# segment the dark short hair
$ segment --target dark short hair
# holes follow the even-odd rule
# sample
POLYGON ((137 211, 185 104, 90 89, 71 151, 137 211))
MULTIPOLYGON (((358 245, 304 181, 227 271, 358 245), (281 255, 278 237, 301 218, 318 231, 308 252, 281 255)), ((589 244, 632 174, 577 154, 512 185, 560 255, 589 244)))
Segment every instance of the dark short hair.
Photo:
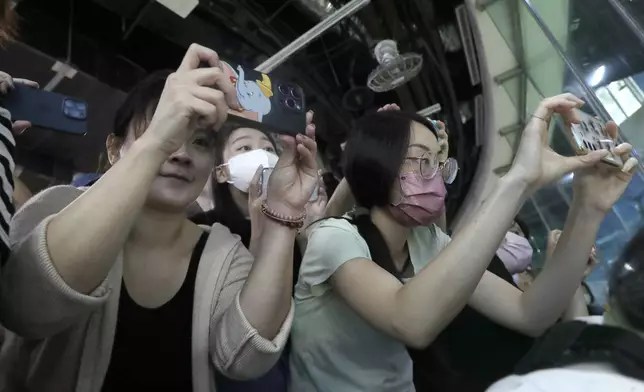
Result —
POLYGON ((413 122, 419 123, 427 128, 436 136, 436 131, 432 123, 423 117, 413 112, 395 111, 384 111, 368 114, 358 121, 350 132, 344 152, 344 160, 343 171, 349 185, 358 205, 368 209, 379 206, 387 206, 390 202, 390 192, 398 177, 400 168, 406 155, 410 140, 410 130, 413 122))
POLYGON ((161 70, 152 73, 136 85, 129 93, 124 101, 118 109, 115 115, 113 129, 113 134, 118 137, 125 137, 130 126, 133 124, 146 126, 150 112, 155 110, 164 88, 167 78, 172 72, 168 70, 161 70))
POLYGON ((612 302, 616 307, 619 314, 625 318, 627 322, 639 330, 644 330, 644 229, 641 229, 629 242, 621 256, 612 264, 609 276, 609 296, 612 302))

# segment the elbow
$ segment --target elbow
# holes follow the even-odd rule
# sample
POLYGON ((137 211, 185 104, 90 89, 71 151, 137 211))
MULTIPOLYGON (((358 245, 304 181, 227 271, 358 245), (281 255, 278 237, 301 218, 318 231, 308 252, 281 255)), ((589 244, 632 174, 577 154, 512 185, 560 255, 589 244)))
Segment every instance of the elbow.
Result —
POLYGON ((438 334, 428 328, 423 328, 416 322, 407 322, 403 321, 394 323, 393 330, 393 336, 402 342, 408 347, 418 350, 422 350, 428 347, 435 339, 438 334))
POLYGON ((527 317, 523 317, 516 330, 521 333, 527 336, 535 338, 539 337, 544 334, 547 330, 557 322, 557 320, 550 321, 546 320, 542 317, 536 318, 527 317))

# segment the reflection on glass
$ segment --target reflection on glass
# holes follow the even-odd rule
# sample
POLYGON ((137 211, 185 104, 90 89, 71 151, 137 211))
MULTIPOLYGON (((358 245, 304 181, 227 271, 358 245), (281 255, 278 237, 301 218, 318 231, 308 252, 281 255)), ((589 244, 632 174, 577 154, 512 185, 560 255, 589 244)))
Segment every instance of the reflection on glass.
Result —
POLYGON ((620 80, 612 82, 608 85, 608 89, 617 102, 620 107, 626 115, 628 117, 637 111, 642 105, 640 101, 636 97, 624 80, 620 80))
POLYGON ((602 87, 594 91, 604 107, 608 112, 612 119, 619 125, 627 119, 627 115, 626 114, 613 96, 606 87, 602 87))

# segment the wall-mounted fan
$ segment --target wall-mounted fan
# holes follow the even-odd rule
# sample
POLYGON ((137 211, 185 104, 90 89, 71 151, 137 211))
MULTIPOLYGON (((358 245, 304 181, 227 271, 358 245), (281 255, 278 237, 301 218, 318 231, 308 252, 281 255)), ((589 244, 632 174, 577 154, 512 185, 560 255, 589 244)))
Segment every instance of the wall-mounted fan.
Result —
POLYGON ((394 40, 382 40, 375 46, 374 53, 376 59, 380 65, 374 70, 370 74, 367 81, 367 86, 372 90, 376 92, 384 92, 394 89, 415 77, 422 70, 423 58, 421 54, 413 53, 399 54, 397 44, 394 40))

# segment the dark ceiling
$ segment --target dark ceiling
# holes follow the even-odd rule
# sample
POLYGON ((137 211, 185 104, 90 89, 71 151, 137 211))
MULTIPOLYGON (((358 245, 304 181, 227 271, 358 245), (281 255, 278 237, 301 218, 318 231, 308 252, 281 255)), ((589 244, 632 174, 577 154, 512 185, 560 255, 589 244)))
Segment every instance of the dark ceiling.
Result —
MULTIPOLYGON (((642 51, 642 44, 607 0, 571 0, 569 11, 569 33, 567 43, 566 54, 580 70, 586 81, 595 70, 603 65, 607 68, 601 86, 616 80, 620 80, 644 71, 644 51, 642 51)), ((631 0, 622 2, 626 8, 641 25, 644 21, 644 0, 631 0)), ((567 84, 575 85, 574 77, 568 72, 566 79, 567 84)))
MULTIPOLYGON (((111 130, 112 115, 126 91, 153 70, 176 67, 190 43, 196 42, 217 50, 221 57, 246 66, 254 67, 318 23, 321 17, 310 6, 318 0, 218 0, 202 1, 185 20, 153 0, 21 0, 15 9, 22 19, 20 30, 20 44, 13 44, 0 58, 0 68, 20 77, 32 78, 45 85, 55 73, 49 69, 56 60, 67 61, 80 71, 72 80, 63 80, 55 91, 85 99, 90 103, 90 133, 83 138, 33 131, 21 139, 23 161, 42 173, 49 166, 48 176, 67 179, 73 171, 94 171, 106 136, 111 130)), ((447 50, 438 29, 457 25, 454 10, 463 0, 372 0, 371 4, 350 19, 344 21, 294 56, 275 71, 283 78, 292 78, 305 89, 308 105, 315 110, 320 147, 328 164, 337 170, 341 144, 353 120, 369 110, 390 102, 399 103, 406 110, 419 110, 439 102, 444 110, 438 116, 449 125, 451 153, 458 159, 462 169, 457 181, 450 190, 450 216, 454 213, 464 198, 477 165, 479 148, 475 141, 474 119, 470 116, 462 120, 461 107, 468 106, 473 114, 473 98, 480 93, 480 86, 472 86, 462 48, 447 50), (348 91, 364 89, 368 74, 377 64, 371 53, 372 47, 380 40, 388 38, 398 41, 400 51, 422 53, 425 61, 421 75, 394 91, 378 94, 362 108, 351 108, 342 103, 348 91)), ((337 9, 347 1, 330 1, 337 9)))

